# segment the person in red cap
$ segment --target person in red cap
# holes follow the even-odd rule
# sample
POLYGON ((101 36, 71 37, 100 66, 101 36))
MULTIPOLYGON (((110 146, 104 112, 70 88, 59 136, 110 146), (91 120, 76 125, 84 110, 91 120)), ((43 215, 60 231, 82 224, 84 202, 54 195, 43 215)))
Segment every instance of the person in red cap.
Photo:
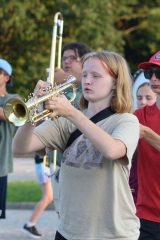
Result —
POLYGON ((145 78, 149 79, 150 85, 153 91, 157 94, 157 98, 156 103, 150 106, 146 105, 146 106, 135 111, 135 114, 139 120, 141 128, 140 134, 140 138, 138 146, 138 157, 137 161, 138 181, 138 194, 136 207, 137 209, 137 215, 140 219, 141 224, 140 231, 140 236, 139 240, 156 240, 160 239, 160 50, 151 57, 149 61, 139 64, 139 68, 143 70, 145 78))

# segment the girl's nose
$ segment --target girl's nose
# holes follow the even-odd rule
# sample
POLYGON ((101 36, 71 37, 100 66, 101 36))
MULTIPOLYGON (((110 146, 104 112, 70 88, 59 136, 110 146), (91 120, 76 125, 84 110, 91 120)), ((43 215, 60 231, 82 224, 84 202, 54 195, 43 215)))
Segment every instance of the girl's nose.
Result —
POLYGON ((90 76, 88 74, 85 78, 85 83, 87 84, 91 84, 92 81, 90 76))

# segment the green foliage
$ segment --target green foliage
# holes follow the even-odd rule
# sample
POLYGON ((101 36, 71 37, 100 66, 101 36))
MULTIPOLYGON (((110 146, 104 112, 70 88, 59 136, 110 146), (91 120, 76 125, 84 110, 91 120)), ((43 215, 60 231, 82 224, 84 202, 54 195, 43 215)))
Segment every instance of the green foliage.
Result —
POLYGON ((159 30, 160 24, 160 4, 159 0, 129 0, 111 0, 88 0, 84 1, 80 0, 49 0, 45 1, 41 0, 27 1, 21 0, 1 0, 0 9, 0 20, 1 24, 0 33, 0 57, 6 58, 12 65, 14 70, 13 80, 14 82, 14 87, 12 91, 16 92, 26 97, 29 93, 33 91, 35 85, 38 79, 46 80, 46 70, 49 66, 50 62, 53 22, 55 13, 59 11, 63 14, 64 21, 63 44, 68 42, 75 41, 85 42, 94 50, 106 49, 119 52, 125 56, 129 63, 133 72, 136 70, 139 62, 147 60, 150 55, 159 49, 160 34, 159 30))
MULTIPOLYGON (((159 41, 160 33, 156 30, 160 28, 159 27, 160 21, 159 22, 160 10, 160 2, 157 0, 150 1, 146 0, 141 1, 133 0, 123 6, 123 10, 121 13, 121 7, 119 8, 118 19, 116 26, 120 31, 123 30, 123 38, 125 42, 124 50, 125 56, 129 63, 133 72, 137 70, 137 65, 143 61, 147 61, 152 54, 159 49, 159 41)), ((125 2, 127 1, 122 1, 125 2)))
POLYGON ((29 181, 25 182, 9 182, 8 187, 7 202, 36 202, 40 200, 42 195, 40 185, 36 182, 32 182, 29 181))

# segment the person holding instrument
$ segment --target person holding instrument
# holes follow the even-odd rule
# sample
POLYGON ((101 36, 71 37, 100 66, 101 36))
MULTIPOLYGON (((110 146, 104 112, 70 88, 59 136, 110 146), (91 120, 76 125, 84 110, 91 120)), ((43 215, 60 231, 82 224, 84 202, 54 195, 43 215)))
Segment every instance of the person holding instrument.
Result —
MULTIPOLYGON (((82 92, 81 105, 83 112, 74 107, 63 94, 55 96, 45 102, 45 107, 53 111, 51 114, 52 119, 48 120, 36 127, 29 123, 19 128, 13 142, 13 150, 15 154, 27 153, 40 150, 46 147, 60 149, 63 153, 59 182, 60 186, 60 224, 56 233, 55 240, 76 239, 94 240, 105 239, 116 239, 137 240, 139 236, 139 220, 135 214, 135 208, 128 181, 132 156, 138 143, 139 135, 139 123, 136 117, 132 113, 132 105, 131 88, 132 82, 127 64, 124 58, 117 53, 106 51, 87 53, 82 60, 82 92), (60 117, 55 119, 56 115, 60 117)), ((48 84, 40 80, 37 84, 36 89, 39 93, 43 93, 42 89, 48 84)))
MULTIPOLYGON (((62 69, 55 68, 55 72, 54 79, 56 85, 63 84, 67 80, 70 75, 76 76, 77 91, 76 98, 74 101, 74 106, 79 108, 79 102, 81 94, 81 83, 82 67, 81 60, 82 56, 90 51, 89 47, 85 44, 80 42, 72 42, 64 45, 62 49, 62 69)), ((51 172, 51 176, 47 176, 45 172, 46 168, 44 166, 44 158, 42 154, 36 153, 34 158, 35 160, 35 167, 39 183, 41 187, 42 193, 42 197, 35 207, 29 221, 26 222, 23 227, 23 231, 32 237, 41 237, 42 235, 37 228, 36 225, 37 222, 44 210, 52 203, 54 199, 54 205, 58 213, 58 207, 59 203, 58 200, 58 196, 54 198, 53 193, 52 182, 51 178, 53 174, 53 169, 51 172)), ((57 159, 57 166, 58 164, 60 167, 62 155, 58 150, 57 159)), ((48 151, 48 156, 50 160, 49 162, 53 164, 53 151, 48 151)), ((56 174, 56 178, 58 181, 59 172, 59 168, 57 168, 56 174)), ((71 97, 72 91, 68 91, 67 94, 68 97, 71 97)), ((57 189, 56 193, 59 190, 57 189)))

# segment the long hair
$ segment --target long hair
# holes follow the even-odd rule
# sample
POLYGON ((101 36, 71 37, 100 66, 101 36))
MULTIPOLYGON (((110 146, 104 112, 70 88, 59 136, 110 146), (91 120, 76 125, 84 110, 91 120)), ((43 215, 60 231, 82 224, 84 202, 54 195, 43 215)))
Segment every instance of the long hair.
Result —
MULTIPOLYGON (((82 68, 83 66, 85 61, 91 58, 95 58, 100 60, 104 66, 105 67, 107 67, 110 72, 115 80, 116 87, 115 88, 113 96, 111 100, 111 107, 115 112, 120 113, 129 112, 133 112, 133 108, 132 87, 132 79, 127 62, 126 61, 122 56, 114 52, 105 51, 102 51, 98 52, 92 52, 85 55, 82 59, 82 68)), ((80 107, 83 109, 87 107, 88 105, 88 101, 84 98, 83 93, 80 102, 80 107)))

